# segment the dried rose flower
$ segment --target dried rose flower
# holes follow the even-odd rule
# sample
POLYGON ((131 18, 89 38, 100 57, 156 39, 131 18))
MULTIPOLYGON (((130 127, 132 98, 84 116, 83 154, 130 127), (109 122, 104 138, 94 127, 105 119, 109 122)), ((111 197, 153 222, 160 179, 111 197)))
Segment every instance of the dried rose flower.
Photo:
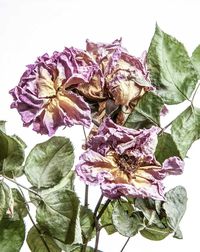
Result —
POLYGON ((151 87, 150 81, 148 78, 148 73, 146 67, 146 53, 143 54, 142 58, 137 58, 128 54, 126 50, 121 46, 121 39, 117 40, 110 44, 95 43, 87 41, 87 51, 93 55, 97 62, 99 64, 105 78, 108 89, 110 96, 114 99, 116 104, 121 105, 129 105, 130 102, 134 100, 143 93, 145 87, 151 87))
POLYGON ((104 195, 112 199, 122 196, 143 197, 141 198, 149 197, 155 199, 164 200, 164 187, 162 181, 166 176, 171 174, 175 175, 183 173, 184 162, 177 157, 172 157, 164 161, 162 166, 155 158, 154 153, 157 143, 157 134, 160 130, 155 127, 149 128, 151 129, 138 130, 129 129, 118 125, 114 123, 108 117, 99 128, 97 135, 90 139, 88 143, 88 150, 80 156, 80 160, 76 167, 76 171, 79 177, 87 184, 96 185, 100 185, 104 195))
POLYGON ((62 53, 55 52, 51 58, 46 54, 38 58, 35 64, 29 65, 27 69, 22 76, 18 85, 9 92, 14 97, 14 101, 11 105, 11 108, 16 108, 20 114, 23 121, 24 127, 33 124, 33 130, 39 133, 44 134, 53 135, 59 126, 71 126, 75 124, 78 124, 86 126, 90 126, 91 120, 91 113, 88 105, 81 96, 72 91, 80 83, 88 83, 93 75, 93 73, 97 67, 96 64, 86 52, 72 48, 66 48, 62 53))
POLYGON ((99 112, 98 110, 97 116, 101 119, 108 115, 107 110, 110 112, 109 104, 107 102, 109 98, 114 101, 115 106, 114 111, 117 107, 121 106, 121 110, 117 112, 119 115, 116 123, 123 124, 135 105, 136 105, 139 98, 147 91, 153 89, 149 79, 148 74, 146 67, 146 53, 143 53, 142 58, 137 58, 129 54, 121 45, 121 40, 115 40, 112 44, 94 43, 87 40, 87 46, 86 50, 91 54, 99 66, 98 74, 93 77, 89 86, 84 84, 78 86, 79 91, 86 97, 90 99, 96 101, 101 102, 99 112), (104 105, 104 110, 101 109, 104 105))

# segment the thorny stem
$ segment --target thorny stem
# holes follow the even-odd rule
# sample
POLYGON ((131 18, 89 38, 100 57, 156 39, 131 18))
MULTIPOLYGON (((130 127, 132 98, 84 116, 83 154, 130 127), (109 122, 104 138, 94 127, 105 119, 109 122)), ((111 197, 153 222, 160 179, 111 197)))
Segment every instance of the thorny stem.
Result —
POLYGON ((123 252, 131 237, 128 237, 128 238, 122 248, 120 252, 123 252))
POLYGON ((29 188, 28 188, 14 180, 15 179, 12 179, 6 176, 3 176, 3 178, 4 178, 15 184, 19 187, 24 189, 36 195, 41 198, 40 194, 39 194, 33 190, 29 188))
MULTIPOLYGON (((27 212, 27 213, 32 223, 39 235, 39 236, 48 252, 51 252, 43 236, 43 235, 40 230, 37 226, 30 213, 29 206, 26 200, 25 201, 27 212)), ((24 186, 22 186, 14 179, 10 181, 14 182, 17 185, 24 199, 25 199, 25 196, 23 190, 20 188, 24 186)))

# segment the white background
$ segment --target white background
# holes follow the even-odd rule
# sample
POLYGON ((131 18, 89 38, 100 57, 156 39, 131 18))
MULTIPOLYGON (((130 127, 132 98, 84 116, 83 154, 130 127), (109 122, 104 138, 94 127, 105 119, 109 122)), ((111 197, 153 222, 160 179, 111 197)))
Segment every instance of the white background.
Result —
MULTIPOLYGON (((12 0, 0 0, 0 120, 6 120, 8 132, 17 134, 25 140, 29 149, 36 143, 46 140, 47 136, 41 136, 29 129, 22 127, 22 123, 16 110, 8 109, 12 100, 8 92, 12 88, 17 85, 20 77, 24 71, 26 65, 34 62, 36 57, 46 52, 51 53, 55 50, 62 50, 64 46, 85 47, 86 38, 96 42, 111 42, 117 38, 122 37, 124 46, 135 56, 139 56, 143 50, 147 50, 157 22, 164 31, 174 36, 184 43, 190 54, 200 42, 200 1, 196 0, 121 0, 100 0, 12 0)), ((181 223, 184 239, 179 241, 171 237, 159 242, 149 241, 139 235, 132 237, 124 252, 138 251, 143 252, 164 252, 180 250, 189 251, 200 251, 199 232, 200 220, 199 215, 200 169, 199 160, 200 144, 198 140, 189 151, 184 174, 176 177, 170 177, 166 179, 166 190, 180 184, 185 186, 188 192, 188 204, 187 211, 181 223)), ((119 252, 125 241, 125 237, 114 235, 108 237, 102 233, 99 248, 105 252, 119 252)), ((69 136, 74 143, 76 151, 80 153, 80 147, 84 139, 81 127, 76 127, 71 129, 59 130, 58 135, 69 136)), ((164 120, 164 124, 168 122, 181 112, 186 105, 184 104, 175 109, 171 108, 171 112, 164 120)), ((92 189, 93 193, 90 197, 91 207, 97 202, 96 192, 92 189)), ((83 187, 78 180, 77 187, 79 194, 83 194, 83 187)), ((196 98, 196 105, 200 107, 200 94, 196 98)), ((25 244, 21 251, 28 252, 29 248, 25 244)), ((31 224, 27 219, 27 229, 31 224)), ((23 184, 27 182, 21 179, 23 184)))

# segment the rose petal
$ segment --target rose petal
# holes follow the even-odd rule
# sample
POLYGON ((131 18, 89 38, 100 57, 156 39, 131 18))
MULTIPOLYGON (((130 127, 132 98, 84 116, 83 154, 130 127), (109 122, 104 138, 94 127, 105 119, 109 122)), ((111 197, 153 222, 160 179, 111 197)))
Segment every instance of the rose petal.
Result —
POLYGON ((112 175, 109 173, 109 169, 112 169, 112 165, 109 160, 104 157, 98 153, 95 152, 91 150, 85 152, 80 156, 79 161, 75 168, 77 174, 86 184, 90 184, 94 185, 101 184, 107 179, 111 179, 112 175))

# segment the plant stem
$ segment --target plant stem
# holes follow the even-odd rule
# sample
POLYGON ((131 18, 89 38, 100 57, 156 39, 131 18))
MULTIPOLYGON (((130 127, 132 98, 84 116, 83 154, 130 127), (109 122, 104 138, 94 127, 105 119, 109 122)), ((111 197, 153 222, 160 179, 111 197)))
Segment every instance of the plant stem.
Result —
POLYGON ((98 251, 98 247, 100 235, 100 230, 97 226, 96 228, 96 234, 95 245, 94 252, 97 252, 98 251))
POLYGON ((27 211, 27 213, 32 223, 39 235, 39 236, 48 252, 51 252, 43 236, 43 235, 40 230, 37 226, 30 213, 29 206, 25 198, 25 196, 23 190, 20 188, 24 186, 21 186, 15 179, 10 181, 14 182, 15 182, 15 183, 18 187, 22 195, 25 200, 26 207, 27 211))
POLYGON ((102 193, 99 199, 95 208, 94 213, 95 218, 96 218, 98 210, 100 206, 104 196, 103 195, 102 193))
POLYGON ((112 200, 108 199, 107 200, 100 211, 96 218, 98 220, 99 220, 107 207, 111 201, 112 200))
MULTIPOLYGON (((88 208, 88 204, 89 206, 88 202, 89 190, 89 186, 87 185, 85 185, 85 189, 84 202, 84 206, 88 208)), ((81 248, 81 252, 86 252, 87 245, 88 243, 88 239, 85 237, 83 237, 83 246, 81 248)), ((87 142, 87 136, 84 125, 83 127, 83 131, 85 140, 85 145, 87 142)))
POLYGON ((28 188, 14 180, 15 179, 12 179, 6 176, 3 176, 4 178, 11 182, 15 184, 19 187, 24 189, 36 195, 41 198, 43 198, 39 195, 41 194, 39 194, 33 190, 29 188, 28 188))
POLYGON ((122 248, 120 252, 123 252, 131 237, 128 237, 128 238, 122 248))
POLYGON ((99 207, 100 207, 103 197, 103 194, 102 194, 99 199, 96 206, 94 213, 95 220, 93 221, 95 221, 96 235, 95 245, 94 252, 97 252, 98 250, 98 246, 99 242, 100 232, 102 228, 99 224, 99 220, 107 207, 111 201, 112 200, 108 199, 107 200, 100 211, 98 215, 97 215, 99 207))
MULTIPOLYGON (((87 207, 88 207, 88 200, 89 190, 89 186, 87 185, 85 185, 85 191, 84 206, 87 207)), ((83 131, 85 139, 85 145, 87 141, 87 136, 84 125, 83 127, 83 131)))
POLYGON ((85 185, 85 195, 84 206, 87 207, 88 207, 89 203, 88 205, 88 198, 89 186, 87 185, 85 185))

